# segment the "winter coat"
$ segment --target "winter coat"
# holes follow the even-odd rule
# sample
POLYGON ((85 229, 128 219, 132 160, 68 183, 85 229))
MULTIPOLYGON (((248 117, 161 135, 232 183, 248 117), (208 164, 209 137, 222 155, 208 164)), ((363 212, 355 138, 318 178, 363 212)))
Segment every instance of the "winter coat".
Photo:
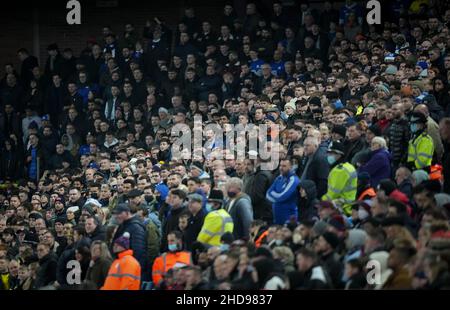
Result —
POLYGON ((59 140, 58 136, 54 133, 50 136, 40 135, 39 139, 39 143, 42 149, 42 151, 45 157, 50 159, 53 154, 55 154, 56 150, 56 145, 58 144, 59 140))
POLYGON ((272 207, 274 219, 274 223, 281 225, 285 224, 292 216, 296 217, 298 213, 297 208, 297 199, 298 199, 296 190, 298 185, 299 185, 300 181, 296 174, 292 170, 287 176, 279 175, 274 181, 271 186, 268 190, 266 194, 266 198, 272 203, 272 207))
POLYGON ((159 256, 160 252, 161 238, 161 223, 156 213, 150 213, 148 218, 144 219, 144 223, 146 227, 147 231, 147 252, 149 259, 149 265, 152 266, 155 258, 159 256))
POLYGON ((405 268, 401 268, 401 269, 393 272, 389 277, 383 287, 383 289, 390 290, 398 290, 411 289, 412 287, 412 280, 413 280, 410 275, 408 270, 405 268))
POLYGON ((148 272, 150 267, 148 264, 147 245, 147 234, 146 229, 142 221, 137 217, 135 216, 123 222, 118 228, 113 238, 115 240, 120 237, 127 231, 130 235, 130 249, 133 250, 133 256, 138 260, 140 265, 142 269, 142 275, 143 279, 148 280, 149 276, 148 272))
POLYGON ((251 198, 245 193, 241 192, 240 194, 233 199, 229 199, 226 204, 224 208, 229 213, 233 220, 234 226, 233 234, 235 239, 243 239, 248 240, 250 236, 250 227, 253 220, 253 211, 251 198))
POLYGON ((54 155, 50 157, 47 168, 50 170, 54 169, 55 170, 59 169, 63 169, 63 162, 65 162, 69 163, 70 167, 74 167, 76 162, 75 161, 75 160, 69 151, 65 150, 62 154, 54 154, 54 155))
POLYGON ((108 272, 108 274, 104 284, 100 290, 139 290, 141 285, 141 280, 142 280, 140 275, 144 273, 139 263, 133 255, 133 250, 126 250, 118 254, 118 257, 112 264, 108 272))
MULTIPOLYGON (((163 221, 162 229, 161 246, 161 252, 165 252, 168 250, 167 247, 167 236, 171 231, 175 230, 179 230, 178 225, 179 218, 182 213, 186 212, 186 207, 180 207, 182 208, 174 209, 170 208, 170 209, 167 215, 163 221)), ((162 208, 161 211, 163 211, 162 208)))
POLYGON ((295 272, 290 274, 290 278, 296 274, 300 275, 301 281, 296 285, 292 286, 297 289, 312 290, 318 290, 329 289, 333 287, 329 276, 327 272, 324 267, 318 265, 312 267, 308 270, 302 273, 295 272))
POLYGON ((367 286, 367 282, 366 275, 363 273, 358 273, 350 277, 345 286, 345 289, 348 290, 359 290, 363 289, 367 286))
POLYGON ((104 283, 106 279, 109 269, 112 263, 112 259, 106 259, 100 258, 95 261, 91 261, 91 263, 87 272, 85 281, 89 281, 96 285, 97 289, 98 289, 103 286, 104 283))
POLYGON ((192 245, 196 240, 202 228, 206 214, 207 213, 203 211, 205 210, 200 210, 195 216, 191 215, 188 221, 188 225, 185 231, 184 232, 184 238, 186 249, 190 251, 192 249, 192 245))
POLYGON ((318 149, 312 156, 312 157, 308 166, 308 160, 306 160, 305 165, 302 171, 298 174, 301 181, 305 180, 309 180, 313 181, 316 185, 317 191, 317 198, 320 199, 327 191, 328 175, 329 177, 330 168, 325 155, 318 149))
POLYGON ((57 269, 55 270, 57 282, 62 286, 67 284, 67 274, 71 270, 67 268, 68 261, 75 260, 75 249, 79 246, 85 246, 89 248, 91 242, 89 238, 85 237, 79 241, 72 244, 66 248, 59 258, 57 262, 57 269))
POLYGON ((272 222, 273 215, 272 214, 272 208, 271 203, 267 200, 265 195, 271 184, 273 178, 272 174, 268 171, 263 170, 259 167, 257 167, 255 172, 249 176, 248 181, 244 187, 244 192, 250 196, 252 203, 253 207, 254 219, 261 219, 270 223, 272 222))
POLYGON ((423 98, 423 103, 427 106, 430 116, 435 122, 439 122, 442 117, 444 116, 444 112, 442 107, 438 104, 436 99, 434 95, 428 95, 423 98))
POLYGON ((44 106, 44 113, 50 114, 50 118, 53 125, 57 125, 62 118, 61 112, 62 113, 64 105, 64 100, 67 96, 67 92, 66 88, 63 84, 58 88, 53 85, 48 88, 45 95, 44 106))
POLYGON ((10 178, 14 180, 18 179, 18 178, 22 177, 23 173, 23 169, 21 169, 21 159, 17 151, 14 148, 8 151, 4 148, 0 154, 0 180, 4 180, 6 178, 10 178))
POLYGON ((7 85, 2 89, 0 91, 0 105, 3 106, 7 103, 9 103, 13 106, 15 111, 23 113, 24 111, 24 103, 25 92, 23 88, 19 85, 17 83, 15 86, 11 87, 7 85))
POLYGON ((438 124, 435 120, 430 117, 428 117, 427 122, 427 129, 426 131, 431 138, 432 138, 434 147, 434 155, 438 161, 439 163, 444 153, 444 149, 439 129, 439 125, 438 124))
POLYGON ((11 134, 15 134, 18 139, 20 139, 22 132, 22 122, 20 117, 15 110, 11 114, 7 114, 3 112, 0 112, 0 127, 1 133, 5 136, 3 137, 7 137, 11 134))
POLYGON ((35 287, 39 289, 40 288, 52 284, 56 279, 57 263, 57 259, 56 255, 52 252, 51 252, 39 260, 39 268, 36 275, 35 287))
POLYGON ((376 188, 380 181, 387 178, 391 178, 391 156, 389 152, 385 149, 379 149, 372 152, 371 157, 367 163, 359 168, 358 173, 366 172, 370 175, 371 185, 372 187, 376 188))
POLYGON ((388 139, 388 148, 392 156, 392 160, 394 167, 398 167, 400 163, 405 161, 406 157, 406 153, 405 151, 408 147, 408 143, 410 136, 409 121, 404 117, 400 119, 394 119, 391 123, 389 127, 385 131, 385 135, 388 139))
POLYGON ((198 80, 196 89, 198 93, 198 96, 199 100, 203 100, 207 101, 209 93, 212 92, 219 93, 222 82, 221 83, 221 78, 217 75, 207 75, 203 77, 202 77, 198 80))
POLYGON ((102 225, 97 225, 96 229, 90 234, 86 235, 91 239, 92 243, 94 241, 100 240, 98 241, 105 241, 106 237, 106 234, 105 227, 101 226, 102 225))
POLYGON ((355 155, 366 147, 366 143, 363 137, 360 138, 354 141, 347 140, 344 142, 345 154, 344 162, 352 162, 352 160, 355 155))
POLYGON ((315 206, 318 201, 317 196, 317 191, 316 186, 314 182, 310 180, 305 180, 298 186, 304 189, 306 193, 306 198, 299 197, 298 212, 298 221, 301 222, 307 220, 311 220, 318 217, 317 210, 315 206))
POLYGON ((39 66, 38 63, 38 59, 34 56, 30 55, 25 59, 24 59, 21 65, 20 76, 22 85, 26 87, 30 85, 31 80, 35 79, 34 78, 32 71, 33 68, 39 66))
POLYGON ((321 259, 322 265, 330 276, 333 286, 335 289, 339 289, 343 286, 341 281, 342 275, 344 268, 341 262, 340 261, 338 254, 336 252, 332 252, 326 255, 322 255, 321 259))
POLYGON ((398 186, 398 190, 403 193, 410 199, 412 198, 413 188, 413 186, 410 180, 403 180, 398 186))

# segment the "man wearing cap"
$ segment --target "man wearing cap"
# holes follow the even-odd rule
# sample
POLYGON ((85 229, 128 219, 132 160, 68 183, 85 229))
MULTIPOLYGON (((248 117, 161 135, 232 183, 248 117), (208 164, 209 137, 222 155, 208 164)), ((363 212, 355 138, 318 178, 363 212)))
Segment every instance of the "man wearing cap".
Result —
POLYGON ((331 135, 332 141, 339 141, 343 142, 346 136, 346 133, 347 129, 345 126, 341 125, 336 125, 332 128, 331 135))
POLYGON ((350 204, 355 200, 357 189, 357 175, 355 167, 349 163, 344 161, 344 147, 342 143, 333 141, 328 150, 327 160, 330 165, 331 171, 328 177, 328 184, 327 193, 322 198, 322 200, 329 200, 342 207, 345 214, 350 215, 351 213, 351 208, 350 204))
POLYGON ((208 203, 211 204, 212 211, 205 217, 203 225, 199 234, 198 233, 197 241, 198 241, 211 246, 221 246, 220 237, 225 233, 232 233, 234 228, 233 220, 229 214, 226 210, 222 209, 223 203, 223 194, 221 190, 212 189, 208 199, 208 203))
POLYGON ((203 196, 197 193, 194 193, 188 196, 188 208, 190 215, 188 221, 188 225, 184 233, 184 239, 187 251, 192 249, 192 245, 195 241, 200 232, 204 222, 204 219, 206 215, 206 211, 202 208, 203 202, 203 196))
POLYGON ((141 267, 138 261, 133 256, 133 251, 130 247, 130 233, 125 233, 115 240, 113 246, 113 253, 117 255, 117 259, 112 264, 110 268, 104 284, 101 290, 140 290, 141 278, 141 267))
POLYGON ((129 205, 130 209, 140 210, 142 207, 146 207, 146 205, 144 202, 144 198, 143 196, 144 192, 138 189, 132 189, 127 195, 129 205))
POLYGON ((66 219, 65 205, 65 201, 64 197, 60 196, 59 196, 55 198, 54 203, 54 210, 55 208, 54 214, 56 218, 60 217, 66 219))
POLYGON ((115 209, 113 210, 113 214, 119 226, 113 238, 114 241, 125 233, 129 233, 130 245, 130 249, 133 250, 133 256, 138 260, 140 265, 142 269, 142 279, 146 280, 149 275, 148 272, 147 241, 147 237, 146 230, 144 225, 136 215, 134 211, 133 215, 128 205, 124 203, 119 203, 115 209))
POLYGON ((408 148, 407 165, 412 171, 422 169, 427 170, 431 165, 434 152, 434 144, 432 138, 428 134, 426 129, 426 125, 427 121, 425 115, 419 112, 413 112, 410 119, 410 129, 412 134, 412 138, 410 139, 408 148))

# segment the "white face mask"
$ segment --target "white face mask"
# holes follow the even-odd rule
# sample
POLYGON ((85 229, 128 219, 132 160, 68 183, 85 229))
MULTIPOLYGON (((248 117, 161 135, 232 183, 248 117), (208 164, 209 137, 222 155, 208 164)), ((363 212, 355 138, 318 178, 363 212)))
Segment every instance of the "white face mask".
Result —
POLYGON ((293 234, 292 239, 293 239, 293 243, 297 244, 301 243, 302 239, 302 238, 301 234, 293 234))
POLYGON ((358 218, 361 220, 363 220, 369 217, 369 213, 364 209, 360 209, 362 208, 358 209, 358 218))

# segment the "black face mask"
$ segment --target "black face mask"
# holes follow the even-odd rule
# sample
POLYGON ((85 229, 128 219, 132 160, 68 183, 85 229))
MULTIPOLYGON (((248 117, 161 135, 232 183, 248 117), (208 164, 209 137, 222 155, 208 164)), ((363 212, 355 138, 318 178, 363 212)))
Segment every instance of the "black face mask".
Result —
POLYGON ((92 193, 91 196, 92 199, 96 199, 97 201, 98 197, 98 194, 96 193, 92 193))
POLYGON ((154 198, 153 195, 145 195, 144 198, 145 196, 145 201, 148 203, 152 202, 154 198))
POLYGON ((237 193, 233 192, 229 192, 231 191, 227 192, 227 194, 229 198, 233 198, 237 196, 237 193))

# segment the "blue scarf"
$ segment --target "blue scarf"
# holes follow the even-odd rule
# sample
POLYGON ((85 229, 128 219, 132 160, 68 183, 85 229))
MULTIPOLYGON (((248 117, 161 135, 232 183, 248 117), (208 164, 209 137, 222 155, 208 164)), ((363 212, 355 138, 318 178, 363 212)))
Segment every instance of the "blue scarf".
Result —
POLYGON ((36 148, 32 148, 31 151, 31 156, 32 158, 30 163, 29 172, 29 177, 34 180, 37 180, 38 176, 37 175, 37 150, 36 148))

